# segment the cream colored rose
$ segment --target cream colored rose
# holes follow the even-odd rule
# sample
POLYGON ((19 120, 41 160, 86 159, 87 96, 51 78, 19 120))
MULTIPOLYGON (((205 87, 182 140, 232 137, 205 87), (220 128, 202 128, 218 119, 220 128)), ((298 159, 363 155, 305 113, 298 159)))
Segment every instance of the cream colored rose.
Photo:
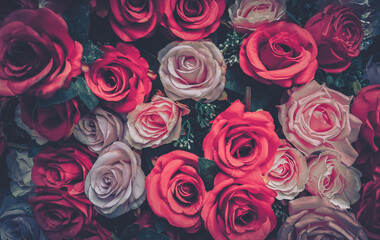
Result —
POLYGON ((334 204, 343 209, 349 208, 351 204, 355 203, 360 197, 359 193, 361 186, 361 182, 360 180, 361 174, 355 167, 348 167, 342 163, 340 154, 336 151, 332 150, 328 150, 317 154, 312 154, 307 158, 309 171, 309 180, 306 186, 306 188, 311 194, 327 198, 334 204))
POLYGON ((246 33, 254 31, 259 24, 270 22, 281 19, 285 15, 286 9, 286 0, 236 0, 234 4, 232 4, 228 10, 232 25, 235 30, 242 33, 246 33))
POLYGON ((176 103, 172 100, 166 97, 162 97, 155 95, 150 103, 142 103, 137 106, 135 110, 131 111, 127 116, 127 121, 125 135, 125 140, 132 146, 137 149, 140 149, 148 147, 156 147, 177 140, 180 136, 182 124, 182 117, 190 112, 188 109, 176 103))
POLYGON ((268 178, 267 187, 276 191, 278 200, 291 200, 304 190, 309 177, 307 165, 305 157, 296 149, 292 147, 284 141, 283 141, 281 146, 277 150, 274 163, 272 167, 268 173, 268 178))
POLYGON ((159 70, 160 78, 166 94, 170 98, 174 100, 188 99, 189 98, 199 101, 203 99, 207 102, 211 102, 219 98, 224 88, 225 84, 226 65, 221 51, 216 47, 214 43, 207 41, 186 41, 182 42, 176 41, 169 44, 158 53, 158 59, 161 64, 159 70))

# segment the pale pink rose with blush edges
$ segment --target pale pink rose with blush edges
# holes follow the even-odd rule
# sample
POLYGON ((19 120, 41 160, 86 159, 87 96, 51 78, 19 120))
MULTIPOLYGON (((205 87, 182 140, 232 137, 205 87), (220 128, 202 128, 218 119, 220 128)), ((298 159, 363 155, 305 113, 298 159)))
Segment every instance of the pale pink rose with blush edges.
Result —
POLYGON ((205 102, 211 102, 218 99, 224 89, 226 78, 226 66, 223 55, 214 43, 207 41, 186 41, 182 42, 176 41, 169 44, 158 52, 158 59, 160 62, 159 75, 166 94, 170 98, 174 100, 188 99, 189 98, 198 101, 205 99, 205 102))
POLYGON ((175 141, 180 137, 182 124, 182 117, 190 112, 186 107, 176 103, 169 98, 154 95, 150 103, 142 103, 137 105, 136 109, 130 112, 127 116, 127 123, 125 126, 125 134, 124 138, 133 148, 140 149, 148 147, 155 147, 175 141))
POLYGON ((228 10, 231 21, 231 25, 237 32, 244 33, 248 33, 254 31, 259 24, 270 22, 281 19, 285 16, 286 8, 286 0, 235 0, 235 4, 232 4, 228 10))
POLYGON ((309 180, 306 185, 306 189, 313 195, 317 195, 329 199, 333 204, 338 206, 343 209, 349 208, 351 204, 355 203, 360 197, 359 192, 361 187, 361 183, 360 179, 361 175, 360 171, 353 167, 354 166, 348 167, 342 163, 341 157, 338 152, 332 150, 328 150, 317 154, 312 154, 307 158, 309 171, 309 180))
POLYGON ((277 150, 275 157, 274 163, 272 167, 268 173, 268 182, 266 183, 267 187, 277 192, 277 199, 280 200, 286 199, 287 200, 291 200, 295 197, 301 192, 305 189, 305 185, 308 180, 308 172, 307 163, 305 157, 298 150, 294 148, 284 140, 282 140, 282 144, 277 150))
POLYGON ((288 217, 281 227, 277 235, 280 240, 291 240, 298 239, 296 240, 313 239, 345 239, 366 240, 368 239, 361 225, 357 221, 354 215, 331 204, 326 198, 322 198, 315 196, 311 196, 307 197, 303 197, 289 202, 289 211, 290 217, 288 217))
POLYGON ((114 142, 112 145, 103 150, 86 177, 85 184, 85 194, 94 206, 97 212, 108 218, 115 218, 133 209, 139 208, 146 199, 145 182, 145 176, 141 166, 141 157, 129 147, 126 143, 120 142, 114 142))
POLYGON ((315 80, 306 85, 288 90, 288 95, 287 102, 277 107, 279 112, 278 117, 287 140, 292 143, 295 147, 307 156, 316 151, 321 151, 327 149, 334 149, 338 151, 342 154, 342 161, 348 166, 352 165, 355 160, 358 156, 358 154, 351 144, 357 140, 360 129, 362 123, 359 118, 350 113, 350 103, 352 98, 329 88, 324 85, 319 85, 315 80))
POLYGON ((118 115, 111 112, 105 110, 99 107, 97 107, 81 118, 78 123, 74 128, 73 132, 73 136, 80 142, 88 146, 89 150, 94 152, 99 153, 106 147, 110 145, 116 141, 123 141, 124 128, 124 124, 122 120, 118 115))

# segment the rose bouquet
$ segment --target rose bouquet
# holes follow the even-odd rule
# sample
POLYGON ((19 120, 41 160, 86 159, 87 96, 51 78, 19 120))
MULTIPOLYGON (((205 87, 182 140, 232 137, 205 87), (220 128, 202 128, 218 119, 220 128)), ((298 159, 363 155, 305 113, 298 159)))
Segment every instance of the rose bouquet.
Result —
POLYGON ((106 240, 147 239, 290 239, 380 239, 380 42, 378 38, 380 6, 376 0, 305 0, 78 0, 7 0, 0 3, 0 239, 106 240))

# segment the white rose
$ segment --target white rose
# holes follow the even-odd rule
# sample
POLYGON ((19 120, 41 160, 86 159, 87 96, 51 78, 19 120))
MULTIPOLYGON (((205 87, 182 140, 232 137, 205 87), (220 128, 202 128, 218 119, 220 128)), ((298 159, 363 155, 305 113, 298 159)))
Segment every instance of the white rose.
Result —
POLYGON ((242 33, 246 33, 254 31, 259 24, 270 22, 281 19, 285 15, 286 9, 286 0, 236 0, 234 4, 232 4, 228 10, 232 25, 235 30, 242 33))
POLYGON ((34 185, 31 178, 31 174, 33 165, 33 158, 28 157, 28 150, 16 150, 18 151, 12 149, 7 156, 6 159, 8 167, 8 174, 11 180, 10 185, 10 189, 13 196, 18 197, 23 196, 29 193, 34 185))

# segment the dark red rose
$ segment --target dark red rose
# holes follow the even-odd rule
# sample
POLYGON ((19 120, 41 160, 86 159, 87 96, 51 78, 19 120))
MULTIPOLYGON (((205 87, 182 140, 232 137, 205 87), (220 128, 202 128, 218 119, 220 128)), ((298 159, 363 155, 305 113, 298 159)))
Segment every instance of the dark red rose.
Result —
POLYGON ((26 97, 20 98, 20 103, 21 119, 25 125, 26 125, 31 129, 36 131, 42 136, 51 141, 57 141, 61 139, 66 139, 70 137, 72 133, 74 126, 79 122, 80 118, 80 113, 78 108, 78 104, 76 99, 71 99, 65 102, 58 104, 53 105, 46 107, 41 107, 36 104, 34 100, 26 97))
POLYGON ((204 201, 206 192, 205 187, 201 178, 198 174, 198 157, 191 153, 177 150, 159 157, 153 169, 146 179, 145 184, 148 202, 153 212, 158 216, 167 219, 172 226, 184 228, 187 232, 192 233, 197 232, 200 228, 202 224, 201 215, 201 211, 204 201))
POLYGON ((380 147, 380 83, 375 85, 367 86, 359 91, 352 105, 351 113, 360 119, 363 123, 363 124, 360 130, 360 136, 367 141, 375 152, 379 151, 380 147))
POLYGON ((374 180, 364 184, 362 192, 362 196, 356 204, 352 206, 352 210, 356 215, 357 220, 362 224, 367 235, 371 239, 380 240, 380 234, 379 236, 380 228, 380 175, 378 175, 374 180))
POLYGON ((354 163, 354 166, 359 169, 362 174, 362 178, 361 179, 362 183, 366 183, 373 180, 375 175, 378 174, 380 177, 380 151, 374 152, 372 148, 364 139, 360 138, 359 139, 358 141, 354 143, 355 150, 359 153, 359 155, 354 163))
POLYGON ((86 148, 77 144, 67 143, 57 148, 47 146, 36 155, 33 160, 34 164, 32 170, 32 181, 38 186, 45 187, 58 188, 72 195, 80 194, 84 192, 84 183, 87 175, 97 157, 97 155, 86 148))
POLYGON ((94 212, 93 207, 88 199, 82 195, 74 196, 69 195, 66 193, 56 189, 46 188, 39 188, 35 190, 37 196, 29 198, 29 204, 31 205, 36 222, 41 226, 47 238, 56 240, 67 239, 73 239, 82 229, 90 224, 93 220, 93 216, 94 212))
POLYGON ((213 160, 223 172, 233 177, 243 177, 257 170, 266 173, 270 170, 274 162, 277 149, 280 146, 281 142, 275 131, 274 127, 273 119, 269 113, 265 111, 251 112, 244 112, 244 106, 240 101, 236 101, 226 110, 219 115, 213 122, 211 130, 204 139, 203 144, 204 156, 208 159, 213 160))
POLYGON ((48 99, 58 90, 62 88, 68 88, 71 82, 73 76, 78 76, 81 72, 81 60, 83 48, 79 43, 72 40, 68 32, 67 25, 63 19, 49 9, 43 8, 44 9, 31 10, 23 9, 12 12, 3 22, 0 28, 0 95, 15 95, 26 94, 35 96, 38 98, 48 99))
POLYGON ((281 21, 279 22, 273 22, 259 25, 256 30, 248 38, 244 39, 240 49, 239 62, 242 69, 247 75, 251 76, 256 80, 266 84, 276 84, 285 87, 290 87, 296 85, 305 84, 313 80, 316 69, 317 71, 318 63, 316 59, 318 51, 315 41, 310 33, 296 24, 281 21))
POLYGON ((351 9, 343 5, 337 6, 329 5, 322 12, 318 13, 308 20, 304 27, 312 34, 318 46, 318 54, 317 58, 319 67, 327 72, 338 73, 347 69, 350 65, 353 58, 358 56, 360 52, 360 45, 363 38, 363 32, 360 19, 353 13, 351 9))
POLYGON ((118 36, 124 41, 130 42, 144 37, 148 37, 152 35, 161 21, 165 6, 164 1, 160 0, 110 0, 110 23, 113 29, 118 36))
POLYGON ((214 239, 223 240, 247 239, 264 240, 267 236, 275 227, 277 222, 276 217, 271 207, 276 196, 276 192, 266 187, 264 182, 259 175, 252 174, 244 178, 234 179, 223 173, 218 173, 214 181, 214 188, 207 195, 202 211, 202 217, 205 223, 205 227, 210 233, 214 239))
POLYGON ((116 48, 106 45, 102 47, 103 57, 97 60, 90 65, 89 71, 85 73, 85 78, 88 85, 95 95, 104 100, 104 104, 108 107, 120 113, 127 113, 135 109, 138 104, 146 101, 150 93, 152 86, 151 79, 155 79, 155 75, 149 74, 149 66, 147 61, 141 57, 139 51, 131 45, 123 43, 117 43, 116 48))
POLYGON ((161 4, 165 4, 165 14, 161 25, 166 28, 173 37, 188 40, 198 40, 208 36, 209 34, 214 32, 220 26, 220 19, 224 12, 226 3, 225 0, 166 0, 161 4))

